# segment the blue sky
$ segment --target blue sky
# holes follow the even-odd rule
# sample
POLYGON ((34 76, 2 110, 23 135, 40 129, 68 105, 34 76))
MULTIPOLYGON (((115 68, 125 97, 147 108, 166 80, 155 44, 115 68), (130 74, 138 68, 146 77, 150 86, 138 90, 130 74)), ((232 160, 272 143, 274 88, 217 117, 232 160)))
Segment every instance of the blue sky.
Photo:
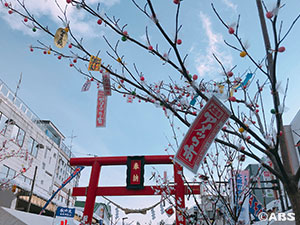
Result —
MULTIPOLYGON (((34 33, 21 22, 22 18, 14 14, 9 15, 6 8, 0 6, 0 28, 1 32, 0 43, 0 77, 12 90, 16 88, 20 73, 23 73, 23 80, 18 95, 41 119, 50 119, 62 132, 67 137, 71 136, 73 130, 76 137, 73 141, 73 150, 77 156, 85 156, 89 154, 101 156, 136 155, 144 155, 165 154, 164 150, 168 144, 168 139, 172 141, 172 134, 169 124, 162 110, 148 103, 126 103, 126 99, 115 93, 108 99, 107 118, 106 128, 95 128, 97 88, 95 82, 87 93, 79 92, 85 80, 75 69, 69 67, 69 61, 65 59, 60 61, 53 55, 45 55, 40 51, 29 52, 29 45, 37 45, 37 39, 53 47, 53 40, 40 31, 34 33)), ((212 58, 213 52, 224 62, 226 69, 230 69, 233 65, 238 65, 235 73, 242 73, 247 69, 255 69, 246 58, 240 58, 238 53, 224 46, 223 38, 236 45, 236 42, 214 15, 210 5, 210 1, 193 1, 184 0, 181 5, 180 23, 184 25, 178 37, 184 41, 180 47, 181 54, 188 53, 187 66, 192 74, 196 74, 207 80, 218 80, 222 79, 220 67, 212 58)), ((249 52, 259 61, 264 55, 263 43, 258 25, 256 6, 253 1, 244 1, 224 0, 218 1, 213 2, 227 24, 235 22, 238 14, 241 14, 240 32, 242 40, 249 42, 249 52)), ((278 80, 282 81, 282 88, 285 89, 286 79, 290 79, 288 94, 286 102, 287 110, 284 116, 285 125, 290 122, 299 109, 298 89, 300 69, 299 58, 300 47, 299 43, 300 27, 299 21, 283 44, 287 50, 279 55, 278 74, 278 80)), ((162 52, 169 50, 166 43, 157 32, 154 24, 135 8, 130 1, 120 0, 112 1, 101 1, 101 12, 121 19, 122 24, 128 23, 127 30, 130 35, 143 42, 145 33, 145 26, 148 26, 152 43, 158 43, 162 52)), ((113 43, 120 38, 102 25, 97 25, 97 20, 87 15, 82 11, 71 7, 68 14, 71 21, 71 28, 76 35, 84 37, 85 46, 95 54, 101 49, 100 56, 105 64, 113 64, 110 59, 105 53, 107 46, 102 38, 103 34, 113 43)), ((139 49, 129 42, 120 42, 120 50, 125 56, 125 61, 130 65, 135 62, 143 73, 148 81, 158 82, 170 76, 175 79, 178 75, 174 70, 162 65, 162 61, 139 49)), ((57 18, 57 9, 50 0, 31 0, 25 1, 36 16, 54 32, 58 28, 64 26, 57 18)), ((174 19, 176 7, 171 0, 167 1, 154 0, 153 3, 160 21, 168 33, 174 36, 174 19)), ((105 168, 99 184, 125 185, 125 169, 105 168)), ((280 11, 280 18, 284 20, 283 29, 283 34, 299 12, 300 2, 293 0, 288 2, 280 11)), ((143 201, 135 197, 133 201, 127 198, 115 198, 119 204, 134 208, 147 207, 147 203, 158 201, 151 198, 143 197, 143 201)), ((148 216, 129 215, 128 222, 132 220, 147 221, 151 218, 148 212, 148 216)), ((81 185, 87 185, 87 171, 81 180, 81 185)), ((266 6, 271 8, 275 5, 275 1, 268 1, 266 6)), ((183 133, 188 129, 177 123, 183 133)), ((91 0, 86 2, 94 4, 99 1, 91 0)), ((70 144, 70 139, 66 137, 66 144, 70 144)), ((86 65, 78 63, 83 69, 86 65)), ((115 69, 121 69, 116 64, 115 69)), ((160 214, 158 208, 156 215, 160 214)))

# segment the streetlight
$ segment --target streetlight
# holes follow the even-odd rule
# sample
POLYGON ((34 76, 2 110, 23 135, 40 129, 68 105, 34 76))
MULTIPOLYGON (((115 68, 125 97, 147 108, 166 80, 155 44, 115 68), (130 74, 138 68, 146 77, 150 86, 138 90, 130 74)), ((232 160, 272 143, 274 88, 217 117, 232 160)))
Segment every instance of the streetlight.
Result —
POLYGON ((123 217, 122 220, 122 225, 124 225, 124 220, 129 218, 127 217, 123 217))

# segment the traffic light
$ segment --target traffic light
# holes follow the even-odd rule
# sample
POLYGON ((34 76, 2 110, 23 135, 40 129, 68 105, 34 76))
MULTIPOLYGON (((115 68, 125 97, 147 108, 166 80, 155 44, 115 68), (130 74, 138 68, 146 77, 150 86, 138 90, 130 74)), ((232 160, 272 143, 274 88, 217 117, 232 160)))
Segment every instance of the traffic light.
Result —
POLYGON ((11 191, 14 193, 15 192, 16 192, 17 185, 16 187, 16 185, 12 185, 11 191))

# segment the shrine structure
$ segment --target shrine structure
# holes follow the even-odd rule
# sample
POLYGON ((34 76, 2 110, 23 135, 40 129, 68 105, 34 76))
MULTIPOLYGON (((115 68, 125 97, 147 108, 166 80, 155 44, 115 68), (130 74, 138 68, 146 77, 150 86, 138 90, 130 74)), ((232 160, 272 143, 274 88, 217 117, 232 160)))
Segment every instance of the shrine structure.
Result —
POLYGON ((143 186, 143 166, 147 164, 173 164, 174 172, 174 184, 170 186, 171 193, 167 193, 175 196, 176 225, 186 225, 186 219, 182 213, 182 209, 185 209, 185 200, 184 195, 191 194, 200 194, 200 185, 185 185, 181 175, 183 171, 183 167, 173 161, 174 155, 150 155, 136 157, 138 156, 129 157, 125 156, 105 157, 72 158, 70 160, 71 166, 92 166, 92 168, 88 187, 74 187, 72 195, 75 196, 86 196, 86 201, 83 216, 83 224, 87 224, 90 225, 92 221, 94 205, 95 205, 96 196, 125 196, 148 195, 158 195, 162 194, 157 191, 161 189, 159 186, 143 186), (115 166, 118 165, 127 165, 127 186, 122 187, 118 186, 106 186, 104 187, 98 186, 101 167, 104 166, 115 166))

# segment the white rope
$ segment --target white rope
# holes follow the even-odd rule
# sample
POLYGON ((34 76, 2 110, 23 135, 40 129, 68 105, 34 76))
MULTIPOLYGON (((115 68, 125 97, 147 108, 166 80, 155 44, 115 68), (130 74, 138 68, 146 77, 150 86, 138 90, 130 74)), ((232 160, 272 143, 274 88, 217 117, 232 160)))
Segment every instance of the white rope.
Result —
POLYGON ((148 210, 150 210, 154 208, 161 203, 164 199, 161 200, 157 203, 156 203, 153 205, 147 208, 137 209, 131 209, 122 207, 109 199, 107 197, 103 196, 102 196, 103 198, 111 203, 118 208, 125 212, 125 214, 138 213, 142 214, 146 214, 148 210))

